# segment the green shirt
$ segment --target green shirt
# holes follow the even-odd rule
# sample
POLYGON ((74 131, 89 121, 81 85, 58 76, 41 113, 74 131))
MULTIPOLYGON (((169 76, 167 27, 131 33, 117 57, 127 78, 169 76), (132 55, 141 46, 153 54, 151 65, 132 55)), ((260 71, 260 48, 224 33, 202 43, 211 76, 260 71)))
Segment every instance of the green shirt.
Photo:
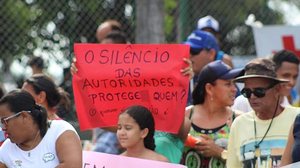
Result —
POLYGON ((156 131, 154 136, 155 140, 155 144, 156 146, 155 151, 158 153, 163 155, 168 158, 168 160, 172 163, 180 163, 181 158, 184 147, 184 145, 181 139, 174 135, 170 133, 164 132, 156 131))

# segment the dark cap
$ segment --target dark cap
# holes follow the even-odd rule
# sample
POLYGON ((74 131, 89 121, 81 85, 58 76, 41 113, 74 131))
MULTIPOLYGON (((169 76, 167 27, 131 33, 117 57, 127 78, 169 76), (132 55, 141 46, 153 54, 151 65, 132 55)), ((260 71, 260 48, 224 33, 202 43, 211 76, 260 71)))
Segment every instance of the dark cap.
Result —
POLYGON ((207 95, 205 88, 206 84, 211 83, 212 83, 218 79, 222 79, 226 80, 233 79, 242 74, 243 74, 243 69, 241 68, 237 69, 233 69, 229 66, 223 62, 219 60, 210 63, 203 67, 203 68, 199 75, 198 79, 198 83, 193 91, 192 95, 193 99, 193 103, 194 105, 199 104, 203 104, 205 99, 206 93, 207 95))
POLYGON ((212 82, 218 79, 225 79, 223 80, 233 79, 242 74, 243 72, 243 68, 233 69, 229 66, 223 62, 219 60, 218 60, 210 63, 203 67, 202 71, 200 72, 198 80, 199 82, 200 83, 205 82, 203 83, 212 82))
POLYGON ((236 78, 235 81, 235 82, 239 82, 243 83, 245 79, 254 78, 264 78, 269 79, 275 82, 276 83, 288 82, 288 80, 282 79, 277 78, 276 72, 275 69, 275 63, 269 59, 263 58, 256 58, 249 62, 245 67, 245 74, 242 76, 236 78))

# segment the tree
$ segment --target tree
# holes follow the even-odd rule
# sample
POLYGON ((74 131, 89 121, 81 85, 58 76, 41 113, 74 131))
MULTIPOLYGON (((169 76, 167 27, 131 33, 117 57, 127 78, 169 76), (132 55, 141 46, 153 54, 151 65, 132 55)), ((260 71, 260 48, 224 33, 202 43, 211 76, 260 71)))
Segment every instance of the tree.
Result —
POLYGON ((25 55, 32 55, 36 49, 49 53, 52 57, 58 61, 57 53, 60 52, 66 58, 70 60, 74 42, 96 42, 95 33, 98 25, 106 19, 115 19, 121 21, 128 31, 132 31, 130 20, 131 18, 125 16, 124 13, 126 5, 131 4, 133 0, 124 0, 120 1, 112 0, 91 0, 87 1, 75 0, 62 1, 58 0, 7 0, 3 1, 0 1, 0 20, 1 24, 0 31, 0 40, 1 44, 0 49, 1 54, 0 57, 1 59, 5 58, 6 62, 9 63, 15 58, 25 55))
POLYGON ((164 14, 163 8, 164 6, 163 1, 159 0, 151 0, 153 1, 145 0, 138 0, 139 1, 136 1, 137 5, 136 20, 137 24, 136 31, 136 42, 141 43, 161 43, 165 41, 163 28, 164 14))
MULTIPOLYGON (((175 41, 179 39, 179 43, 180 42, 184 41, 189 34, 195 29, 198 19, 202 17, 207 15, 211 15, 219 21, 222 35, 223 42, 222 49, 226 52, 235 55, 242 55, 255 54, 254 42, 253 40, 252 29, 244 23, 249 14, 254 13, 256 17, 260 21, 265 24, 278 24, 282 23, 282 14, 269 8, 267 4, 268 4, 268 0, 221 0, 209 0, 211 1, 203 0, 178 0, 177 5, 173 5, 176 10, 175 12, 172 10, 168 10, 172 13, 167 13, 167 16, 171 16, 178 21, 176 26, 179 31, 178 36, 180 37, 176 38, 176 31, 167 35, 167 39, 169 39, 169 42, 175 41)), ((175 22, 173 25, 175 26, 175 22)))

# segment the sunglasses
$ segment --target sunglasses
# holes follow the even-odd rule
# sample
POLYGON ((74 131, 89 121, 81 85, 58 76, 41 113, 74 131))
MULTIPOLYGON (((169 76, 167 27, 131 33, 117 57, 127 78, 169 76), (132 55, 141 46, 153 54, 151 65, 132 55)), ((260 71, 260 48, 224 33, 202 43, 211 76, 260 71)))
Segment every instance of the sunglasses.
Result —
POLYGON ((202 51, 202 49, 198 50, 196 49, 192 49, 191 47, 190 52, 190 53, 192 56, 197 55, 202 51))
POLYGON ((261 98, 265 96, 267 90, 272 89, 270 88, 274 87, 274 85, 270 85, 269 87, 265 88, 260 88, 262 87, 255 88, 252 90, 248 88, 243 88, 241 91, 241 93, 244 97, 249 99, 250 98, 252 93, 256 96, 256 97, 261 98))
POLYGON ((3 126, 7 126, 9 120, 18 116, 23 112, 28 112, 29 113, 32 111, 22 111, 18 112, 10 116, 2 118, 0 118, 0 127, 3 128, 5 127, 3 126))
POLYGON ((210 50, 205 48, 200 49, 196 49, 190 48, 190 55, 194 56, 197 55, 204 50, 210 50))

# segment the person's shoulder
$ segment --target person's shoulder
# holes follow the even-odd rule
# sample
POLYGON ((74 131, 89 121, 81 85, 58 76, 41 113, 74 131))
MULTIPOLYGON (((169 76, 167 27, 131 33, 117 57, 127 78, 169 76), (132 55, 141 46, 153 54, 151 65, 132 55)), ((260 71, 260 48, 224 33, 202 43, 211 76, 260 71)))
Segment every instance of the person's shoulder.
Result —
POLYGON ((194 105, 189 105, 191 106, 187 106, 185 109, 185 117, 189 118, 189 120, 191 116, 191 112, 194 107, 194 105))
POLYGON ((4 150, 8 150, 6 149, 9 148, 13 145, 14 145, 16 144, 12 143, 10 139, 8 137, 1 145, 0 151, 4 150))
POLYGON ((245 114, 245 112, 240 110, 233 110, 232 108, 232 110, 234 114, 232 114, 236 116, 234 117, 239 117, 241 115, 245 114))
POLYGON ((49 130, 50 128, 51 132, 55 132, 60 135, 62 133, 68 130, 74 131, 77 135, 77 133, 75 129, 71 124, 66 121, 62 120, 49 120, 48 122, 49 126, 49 130))
POLYGON ((247 124, 249 122, 253 123, 252 122, 254 113, 254 111, 251 111, 247 113, 239 112, 239 114, 233 122, 231 127, 239 127, 241 123, 242 124, 244 125, 247 124))
POLYGON ((240 118, 245 120, 245 119, 249 120, 247 119, 253 119, 253 115, 255 115, 255 112, 253 110, 249 112, 245 113, 238 110, 235 111, 239 114, 240 114, 239 117, 236 118, 239 119, 240 118))
POLYGON ((286 106, 285 109, 290 110, 291 110, 294 111, 292 110, 300 112, 300 107, 291 106, 290 104, 290 106, 286 106))
POLYGON ((234 103, 231 107, 233 110, 238 110, 242 112, 246 112, 244 113, 251 111, 252 109, 247 98, 246 99, 243 95, 239 95, 239 96, 235 98, 234 103))
POLYGON ((73 126, 71 124, 64 120, 50 120, 48 121, 51 128, 51 126, 58 127, 59 127, 63 125, 68 126, 73 126))
POLYGON ((284 109, 284 112, 289 114, 290 115, 296 116, 300 114, 300 107, 288 106, 287 105, 284 109))
POLYGON ((165 162, 169 162, 169 161, 165 156, 154 151, 149 149, 148 148, 144 159, 148 159, 152 160, 165 162))
POLYGON ((169 162, 169 160, 164 156, 160 154, 153 151, 152 151, 154 156, 153 160, 164 162, 169 162))

